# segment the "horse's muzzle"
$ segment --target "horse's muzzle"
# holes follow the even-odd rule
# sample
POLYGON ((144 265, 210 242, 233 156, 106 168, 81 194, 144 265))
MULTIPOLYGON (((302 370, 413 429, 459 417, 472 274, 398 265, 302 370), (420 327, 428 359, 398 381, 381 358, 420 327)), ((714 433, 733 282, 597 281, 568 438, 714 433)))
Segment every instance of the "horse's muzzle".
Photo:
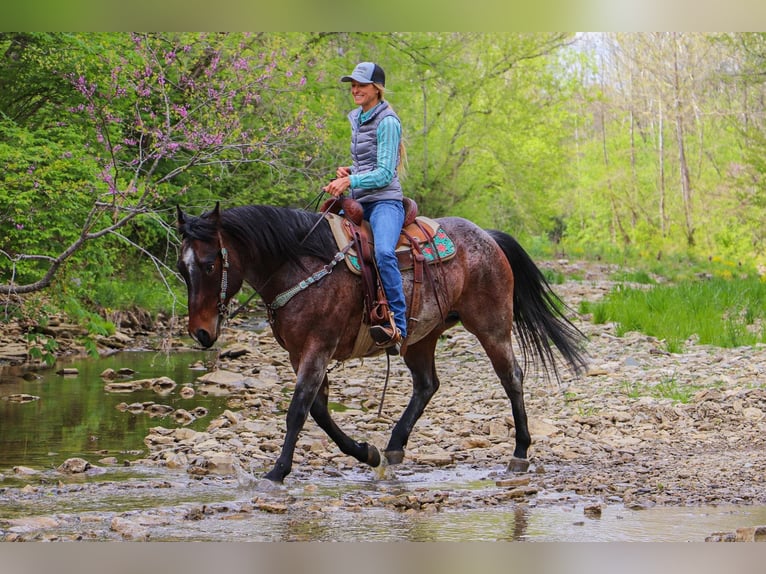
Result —
POLYGON ((216 338, 210 335, 205 329, 199 329, 191 335, 197 340, 197 342, 201 345, 206 348, 211 347, 215 342, 216 338))

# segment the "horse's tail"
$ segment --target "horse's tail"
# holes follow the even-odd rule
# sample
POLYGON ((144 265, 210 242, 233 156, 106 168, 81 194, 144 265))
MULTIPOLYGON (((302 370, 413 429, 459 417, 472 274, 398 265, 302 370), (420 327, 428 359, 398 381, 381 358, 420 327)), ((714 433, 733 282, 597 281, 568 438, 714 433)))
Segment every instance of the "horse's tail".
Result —
POLYGON ((586 336, 565 316, 565 312, 570 310, 554 292, 543 274, 530 257, 516 240, 507 233, 496 230, 486 230, 505 253, 514 274, 513 302, 514 306, 514 324, 525 364, 528 360, 530 351, 539 358, 546 372, 552 371, 558 380, 559 376, 553 348, 557 349, 567 364, 576 375, 585 369, 587 362, 583 344, 586 336))

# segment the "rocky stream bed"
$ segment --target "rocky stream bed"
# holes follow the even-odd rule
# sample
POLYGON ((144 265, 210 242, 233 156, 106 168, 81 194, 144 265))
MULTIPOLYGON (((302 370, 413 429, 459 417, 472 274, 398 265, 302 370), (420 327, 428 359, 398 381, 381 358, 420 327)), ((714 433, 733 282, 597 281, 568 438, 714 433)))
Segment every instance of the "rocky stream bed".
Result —
MULTIPOLYGON (((295 380, 287 359, 269 331, 252 331, 232 325, 224 333, 218 367, 185 392, 217 392, 229 395, 228 410, 211 420, 205 431, 191 430, 180 417, 160 418, 145 440, 145 456, 129 462, 105 459, 39 476, 36 469, 13 469, 18 479, 30 472, 28 484, 0 488, 0 495, 20 511, 13 519, 0 518, 0 540, 152 540, 170 524, 248 520, 255 516, 320 517, 343 512, 352 520, 368 512, 391 511, 408 515, 485 508, 515 510, 520 508, 577 505, 585 517, 597 520, 604 508, 646 509, 659 506, 766 505, 766 348, 719 349, 688 342, 684 353, 668 354, 661 341, 639 333, 616 337, 614 324, 593 324, 588 317, 572 317, 588 339, 589 369, 577 379, 565 372, 560 383, 544 379, 528 367, 525 382, 525 397, 533 441, 528 474, 509 474, 504 471, 513 451, 514 426, 508 401, 476 339, 459 327, 445 334, 437 350, 437 367, 442 384, 413 433, 402 465, 375 471, 342 454, 310 419, 299 440, 293 468, 283 487, 264 489, 259 478, 275 461, 284 435, 284 413, 295 380), (74 500, 129 492, 132 502, 111 507, 106 501, 84 511, 68 511, 74 500), (146 478, 120 482, 98 472, 125 464, 146 470, 146 478), (215 494, 234 486, 238 495, 220 498, 215 494), (157 467, 175 472, 158 478, 151 471, 157 467), (426 487, 417 481, 432 476, 426 487)), ((393 358, 383 406, 379 415, 387 359, 380 357, 334 365, 331 374, 331 400, 339 404, 333 417, 349 435, 382 447, 410 395, 410 378, 401 358, 393 358)), ((548 265, 577 278, 555 286, 555 290, 573 310, 581 300, 596 300, 612 289, 607 265, 561 262, 548 265)), ((766 534, 766 528, 748 526, 737 531, 710 533, 709 540, 757 540, 766 534)), ((5 349, 18 344, 10 330, 2 336, 5 349)), ((311 537, 298 531, 285 538, 311 537)))

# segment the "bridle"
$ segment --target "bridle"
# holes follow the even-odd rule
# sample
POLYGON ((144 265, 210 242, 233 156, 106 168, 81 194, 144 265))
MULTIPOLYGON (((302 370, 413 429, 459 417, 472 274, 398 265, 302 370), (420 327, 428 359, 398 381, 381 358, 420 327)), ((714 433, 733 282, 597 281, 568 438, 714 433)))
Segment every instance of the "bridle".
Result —
POLYGON ((224 322, 230 315, 229 310, 229 306, 226 302, 226 299, 228 287, 228 271, 230 264, 229 265, 228 251, 225 247, 219 229, 218 234, 218 239, 220 247, 220 253, 222 261, 222 270, 220 292, 217 308, 219 316, 224 322))

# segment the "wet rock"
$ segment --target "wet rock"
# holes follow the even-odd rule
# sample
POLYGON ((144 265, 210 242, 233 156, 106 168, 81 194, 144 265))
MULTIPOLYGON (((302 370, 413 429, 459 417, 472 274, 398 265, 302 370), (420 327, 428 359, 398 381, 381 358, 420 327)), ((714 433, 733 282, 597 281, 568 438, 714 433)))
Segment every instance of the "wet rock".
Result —
POLYGON ((27 403, 36 401, 41 399, 39 396, 21 393, 17 393, 0 397, 0 399, 10 402, 17 403, 27 403))
POLYGON ((149 386, 154 392, 158 394, 165 395, 169 394, 176 386, 176 382, 168 377, 160 377, 151 381, 149 386))
POLYGON ((141 386, 140 382, 136 381, 132 381, 128 382, 113 382, 109 383, 104 386, 104 390, 107 392, 118 393, 129 393, 141 390, 141 386))
POLYGON ((118 376, 117 372, 113 369, 112 368, 108 368, 101 372, 100 377, 104 380, 112 381, 116 379, 118 376))
POLYGON ((110 523, 110 529, 128 540, 141 541, 149 540, 149 532, 148 528, 125 517, 115 516, 110 523))
POLYGON ((766 526, 754 526, 752 527, 744 527, 736 529, 735 541, 740 542, 766 542, 766 526))
POLYGON ((64 376, 75 376, 79 375, 79 370, 75 368, 64 368, 57 370, 55 373, 64 376))
POLYGON ((586 517, 593 518, 601 518, 602 514, 602 509, 601 505, 589 505, 584 508, 583 512, 586 517))
POLYGON ((48 516, 37 516, 35 517, 29 517, 8 519, 5 521, 8 525, 8 531, 16 533, 22 533, 52 529, 57 527, 61 524, 56 518, 48 516))
POLYGON ((144 408, 146 413, 150 416, 155 417, 160 417, 165 416, 174 411, 173 407, 169 405, 157 404, 152 404, 144 408))
POLYGON ((438 452, 434 453, 426 453, 417 455, 417 461, 423 464, 434 466, 446 466, 451 464, 454 462, 454 458, 452 454, 447 452, 438 452))
POLYGON ((57 469, 57 471, 69 474, 77 474, 85 472, 91 468, 91 464, 87 460, 77 457, 66 459, 57 469))
POLYGON ((39 471, 25 466, 13 466, 13 473, 18 476, 33 476, 39 474, 39 471))
POLYGON ((178 409, 173 412, 173 417, 177 424, 187 425, 193 422, 195 419, 194 415, 188 411, 184 409, 178 409))

